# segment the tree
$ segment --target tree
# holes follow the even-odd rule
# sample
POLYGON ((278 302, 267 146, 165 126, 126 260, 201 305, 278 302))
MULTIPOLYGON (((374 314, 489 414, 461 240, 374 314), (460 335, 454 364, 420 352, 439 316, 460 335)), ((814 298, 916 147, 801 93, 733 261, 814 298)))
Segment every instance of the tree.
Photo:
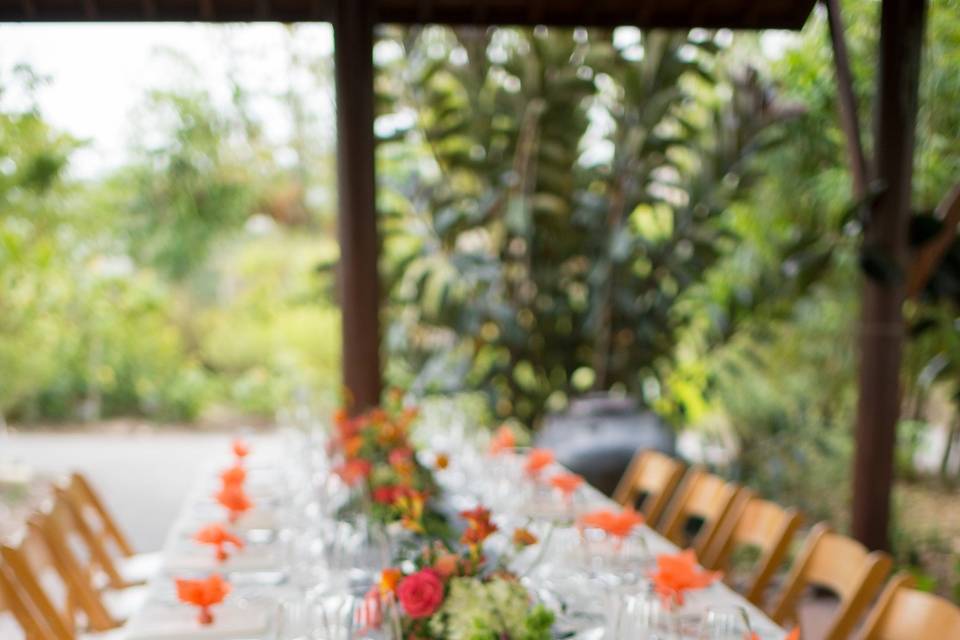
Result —
POLYGON ((746 192, 756 174, 751 156, 776 140, 772 126, 792 112, 781 108, 755 73, 726 74, 719 61, 720 45, 710 34, 634 33, 632 41, 620 42, 609 32, 503 29, 486 31, 430 29, 399 32, 387 41, 398 54, 382 68, 378 80, 386 129, 381 160, 384 190, 381 196, 388 257, 386 267, 393 306, 388 346, 404 360, 391 360, 391 375, 409 377, 413 386, 426 389, 482 388, 498 414, 535 422, 547 408, 561 406, 570 394, 593 389, 623 389, 650 404, 658 400, 674 359, 677 331, 690 321, 681 303, 686 292, 702 280, 733 240, 722 214, 746 192))

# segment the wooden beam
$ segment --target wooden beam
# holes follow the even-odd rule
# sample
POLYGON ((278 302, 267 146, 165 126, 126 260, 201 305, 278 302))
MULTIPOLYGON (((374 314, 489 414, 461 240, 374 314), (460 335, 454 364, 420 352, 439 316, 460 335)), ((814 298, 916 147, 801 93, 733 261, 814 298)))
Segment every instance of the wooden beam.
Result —
POLYGON ((862 143, 857 101, 854 90, 845 38, 843 21, 838 0, 825 0, 827 11, 832 48, 833 48, 841 126, 846 137, 848 154, 853 182, 853 192, 856 200, 863 202, 867 194, 868 170, 862 143))
POLYGON ((907 297, 917 297, 924 289, 957 235, 958 225, 960 225, 960 183, 957 183, 938 205, 935 214, 943 223, 943 227, 937 235, 919 249, 911 265, 907 286, 907 297))
MULTIPOLYGON (((904 328, 902 309, 906 280, 901 277, 886 283, 869 278, 864 282, 860 336, 860 362, 853 486, 852 534, 870 549, 887 549, 897 423, 900 415, 900 376, 904 328)), ((874 123, 875 133, 875 172, 885 188, 871 204, 864 242, 874 250, 880 252, 905 274, 908 257, 908 238, 920 62, 926 0, 883 0, 881 11, 878 76, 874 123)))
POLYGON ((378 266, 379 245, 375 204, 375 184, 374 163, 375 145, 373 129, 374 119, 373 16, 371 3, 352 0, 337 0, 334 19, 335 67, 337 117, 338 233, 340 256, 338 271, 340 304, 342 311, 342 367, 343 383, 354 411, 361 411, 379 403, 381 389, 379 309, 380 305, 378 266))

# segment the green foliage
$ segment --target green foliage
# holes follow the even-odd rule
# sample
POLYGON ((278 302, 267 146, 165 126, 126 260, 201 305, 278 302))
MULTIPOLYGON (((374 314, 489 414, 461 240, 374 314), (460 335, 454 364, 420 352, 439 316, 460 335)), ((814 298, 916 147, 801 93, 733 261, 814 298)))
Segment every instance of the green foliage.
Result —
POLYGON ((244 167, 237 153, 230 153, 231 125, 212 106, 208 95, 156 91, 150 94, 143 127, 161 140, 159 144, 141 149, 142 163, 132 168, 130 178, 135 184, 135 197, 131 205, 131 247, 134 253, 155 265, 174 279, 181 279, 204 263, 215 239, 225 232, 238 227, 249 216, 253 200, 253 177, 244 167))
MULTIPOLYGON (((0 421, 89 420, 115 416, 143 416, 162 421, 188 421, 233 414, 268 416, 294 399, 333 403, 339 359, 339 315, 330 303, 332 283, 317 265, 335 258, 337 251, 323 222, 329 214, 307 207, 307 195, 328 187, 304 182, 326 179, 330 164, 325 139, 296 141, 298 163, 278 164, 276 143, 266 141, 244 100, 253 99, 240 86, 227 109, 192 81, 190 65, 176 88, 150 90, 136 116, 137 132, 128 161, 113 174, 81 181, 70 177, 71 155, 81 145, 51 128, 32 104, 32 94, 43 89, 44 80, 23 67, 0 88, 16 85, 10 95, 27 95, 25 108, 0 100, 0 288, 0 421)), ((277 105, 294 110, 302 98, 293 88, 277 105)), ((293 72, 323 68, 300 56, 290 64, 293 72)), ((300 135, 316 124, 302 113, 292 118, 300 135)))
POLYGON ((403 359, 391 361, 391 377, 420 390, 482 389, 498 415, 534 423, 547 408, 561 406, 569 395, 591 389, 621 388, 653 404, 674 363, 677 331, 690 321, 680 304, 686 292, 701 281, 733 239, 720 215, 741 197, 755 177, 754 154, 777 141, 770 126, 786 117, 755 74, 725 74, 716 56, 720 46, 710 37, 636 32, 632 42, 616 43, 607 33, 555 30, 453 31, 433 28, 396 34, 390 42, 399 53, 378 76, 386 122, 397 124, 384 137, 404 145, 398 150, 387 143, 380 158, 386 181, 381 196, 388 255, 386 269, 393 307, 389 347, 403 359))

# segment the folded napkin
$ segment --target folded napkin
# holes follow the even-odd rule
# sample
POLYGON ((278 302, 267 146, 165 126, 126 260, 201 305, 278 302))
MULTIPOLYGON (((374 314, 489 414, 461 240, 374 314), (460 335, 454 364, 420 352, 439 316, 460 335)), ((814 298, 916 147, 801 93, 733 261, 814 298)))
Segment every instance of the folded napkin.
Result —
POLYGON ((126 640, 221 640, 241 638, 262 638, 269 631, 270 615, 266 609, 251 606, 242 608, 236 605, 226 604, 215 608, 215 621, 209 625, 201 625, 197 620, 197 614, 193 607, 184 605, 147 607, 137 615, 125 626, 123 634, 126 640))
POLYGON ((703 570, 697 563, 697 559, 693 550, 687 550, 677 554, 663 554, 657 557, 657 568, 650 576, 656 591, 665 601, 683 605, 685 592, 692 590, 705 588, 722 577, 722 573, 703 570))
POLYGON ((629 535, 634 528, 644 523, 644 517, 630 508, 619 511, 614 511, 607 509, 601 509, 584 514, 577 521, 579 527, 599 529, 612 536, 619 538, 623 538, 629 535))
POLYGON ((277 569, 280 565, 280 560, 275 550, 269 547, 248 547, 233 554, 224 562, 217 562, 215 555, 209 550, 199 545, 195 545, 191 548, 172 550, 164 560, 164 570, 168 573, 202 573, 211 571, 234 572, 268 571, 277 569))

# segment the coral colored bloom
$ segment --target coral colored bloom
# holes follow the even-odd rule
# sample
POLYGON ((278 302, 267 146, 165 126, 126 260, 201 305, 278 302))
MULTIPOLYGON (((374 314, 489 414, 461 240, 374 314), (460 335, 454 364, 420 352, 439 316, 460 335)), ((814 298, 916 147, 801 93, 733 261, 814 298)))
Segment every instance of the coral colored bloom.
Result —
POLYGON ((215 496, 218 502, 229 511, 229 518, 232 523, 241 515, 253 507, 253 504, 245 492, 242 486, 236 485, 227 485, 215 496))
POLYGON ((232 445, 232 449, 234 454, 238 459, 242 459, 249 455, 250 448, 247 442, 242 439, 238 438, 233 441, 232 445))
POLYGON ((245 482, 246 476, 246 470, 238 463, 220 473, 220 477, 224 486, 233 485, 240 486, 245 482))
POLYGON ((355 620, 359 628, 361 635, 365 635, 369 631, 378 629, 382 626, 383 618, 383 611, 381 594, 376 585, 374 585, 366 593, 359 607, 355 612, 355 620))
POLYGON ((402 579, 397 587, 397 596, 404 610, 411 619, 425 618, 434 614, 440 607, 444 598, 444 586, 441 578, 437 572, 427 567, 402 579))
POLYGON ((441 555, 434 561, 433 566, 434 569, 441 577, 446 578, 457 572, 459 561, 459 557, 455 554, 447 553, 442 555, 441 555))
POLYGON ((379 586, 382 594, 393 593, 396 589, 397 585, 403 577, 402 572, 396 568, 387 568, 382 571, 379 586))
POLYGON ((786 640, 800 640, 800 627, 794 627, 785 639, 786 640))
POLYGON ((220 575, 214 574, 205 579, 199 580, 193 580, 175 579, 178 600, 187 604, 198 606, 200 610, 198 621, 203 625, 209 625, 213 623, 213 617, 210 611, 210 607, 220 603, 230 591, 230 585, 222 579, 220 575))
POLYGON ((657 570, 650 575, 655 591, 666 601, 672 601, 678 605, 683 605, 684 592, 708 586, 721 577, 722 573, 702 570, 698 565, 696 556, 693 550, 687 550, 677 554, 664 554, 657 557, 657 570))
POLYGON ((582 515, 578 520, 579 526, 586 528, 593 528, 602 530, 610 535, 621 538, 628 536, 634 528, 640 525, 644 522, 643 516, 628 508, 619 512, 603 509, 582 515))
POLYGON ((354 460, 349 460, 337 467, 335 471, 347 485, 353 486, 362 480, 368 477, 372 470, 372 465, 368 460, 356 459, 354 460))
POLYGON ((477 547, 488 537, 497 531, 499 527, 490 520, 490 510, 478 505, 475 509, 461 512, 460 516, 467 520, 468 525, 461 538, 461 542, 472 547, 477 547))
POLYGON ((578 474, 570 473, 559 473, 550 478, 550 482, 552 486, 562 492, 568 498, 583 484, 584 478, 578 474))
POLYGON ((228 531, 221 524, 212 524, 202 528, 195 533, 193 539, 198 543, 211 545, 216 548, 216 556, 218 561, 222 562, 228 559, 228 555, 224 547, 229 544, 238 550, 244 548, 244 542, 238 537, 228 531))
POLYGON ((490 443, 490 453, 495 455, 500 454, 513 449, 516 445, 516 440, 513 431, 507 426, 503 424, 495 433, 490 443))
POLYGON ((553 463, 554 459, 554 453, 547 449, 532 449, 528 454, 524 468, 527 473, 532 476, 537 476, 540 472, 553 463))
POLYGON ((535 544, 538 542, 538 538, 526 528, 518 528, 514 530, 513 537, 513 541, 516 546, 521 547, 530 546, 535 544))

